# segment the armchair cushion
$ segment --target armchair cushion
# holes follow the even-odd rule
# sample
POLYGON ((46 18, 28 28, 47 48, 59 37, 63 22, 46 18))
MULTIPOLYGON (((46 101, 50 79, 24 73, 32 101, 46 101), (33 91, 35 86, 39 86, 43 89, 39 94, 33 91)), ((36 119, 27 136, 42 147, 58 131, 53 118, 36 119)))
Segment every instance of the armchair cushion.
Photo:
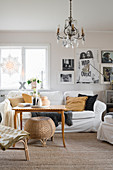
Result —
POLYGON ((27 137, 28 139, 30 135, 29 133, 25 131, 19 130, 6 126, 0 125, 0 145, 2 150, 5 150, 20 140, 21 140, 27 137))

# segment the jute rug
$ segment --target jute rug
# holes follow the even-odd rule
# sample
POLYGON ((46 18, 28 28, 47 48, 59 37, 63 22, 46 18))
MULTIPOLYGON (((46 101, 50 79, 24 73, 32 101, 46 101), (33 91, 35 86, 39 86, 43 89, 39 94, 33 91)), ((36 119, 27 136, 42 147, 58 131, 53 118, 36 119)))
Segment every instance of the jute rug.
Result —
MULTIPOLYGON (((49 140, 46 147, 42 147, 40 142, 35 140, 29 141, 29 145, 30 161, 25 161, 24 151, 21 151, 8 150, 4 152, 0 150, 0 170, 6 170, 4 169, 13 170, 27 170, 36 170, 34 169, 41 170, 113 170, 113 146, 108 143, 99 141, 96 138, 96 133, 65 133, 66 148, 63 147, 62 142, 61 134, 55 134, 55 138, 53 142, 49 140)), ((20 144, 16 145, 19 146, 23 146, 20 144)))

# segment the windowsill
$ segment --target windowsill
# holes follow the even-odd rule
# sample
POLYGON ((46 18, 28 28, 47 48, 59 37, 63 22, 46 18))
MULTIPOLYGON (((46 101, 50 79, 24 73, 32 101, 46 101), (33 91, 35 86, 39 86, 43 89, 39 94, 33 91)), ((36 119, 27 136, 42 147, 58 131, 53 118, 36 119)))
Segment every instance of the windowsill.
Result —
MULTIPOLYGON (((0 91, 34 91, 31 89, 0 89, 0 91)), ((49 88, 47 89, 37 89, 40 91, 49 91, 51 89, 49 88)))

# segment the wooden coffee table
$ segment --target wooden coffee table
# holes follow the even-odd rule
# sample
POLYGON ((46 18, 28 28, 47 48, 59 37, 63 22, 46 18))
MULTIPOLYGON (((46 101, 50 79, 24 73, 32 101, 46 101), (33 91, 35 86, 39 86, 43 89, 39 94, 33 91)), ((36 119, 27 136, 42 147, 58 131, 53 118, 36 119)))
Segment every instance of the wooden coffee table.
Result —
POLYGON ((62 119, 62 135, 63 143, 64 147, 66 147, 65 143, 64 134, 64 130, 65 120, 64 111, 68 111, 67 110, 65 107, 65 105, 52 105, 46 108, 39 108, 25 107, 14 107, 13 110, 15 110, 14 121, 14 128, 17 128, 17 115, 20 114, 20 128, 22 131, 22 113, 25 112, 56 112, 60 114, 61 114, 61 119, 62 117, 61 121, 62 119))

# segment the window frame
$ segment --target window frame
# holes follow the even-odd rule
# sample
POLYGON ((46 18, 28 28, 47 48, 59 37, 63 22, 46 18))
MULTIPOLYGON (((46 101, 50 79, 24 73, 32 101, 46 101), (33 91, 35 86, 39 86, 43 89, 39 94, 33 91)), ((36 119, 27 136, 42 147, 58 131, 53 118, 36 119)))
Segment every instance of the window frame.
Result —
MULTIPOLYGON (((25 59, 26 61, 25 56, 25 49, 46 49, 46 73, 47 79, 46 77, 47 81, 47 88, 43 88, 43 89, 40 88, 39 90, 50 90, 50 44, 37 44, 33 45, 9 45, 11 46, 7 45, 0 46, 0 64, 1 62, 1 49, 10 49, 8 48, 13 49, 21 49, 22 51, 22 70, 24 71, 23 78, 23 80, 21 76, 22 81, 25 81, 26 80, 26 76, 25 74, 26 72, 25 61, 26 63, 25 59)), ((0 69, 0 90, 14 90, 12 89, 2 89, 1 86, 1 66, 0 69)), ((14 89, 17 90, 17 88, 14 89)), ((30 89, 25 89, 28 90, 30 89)))

